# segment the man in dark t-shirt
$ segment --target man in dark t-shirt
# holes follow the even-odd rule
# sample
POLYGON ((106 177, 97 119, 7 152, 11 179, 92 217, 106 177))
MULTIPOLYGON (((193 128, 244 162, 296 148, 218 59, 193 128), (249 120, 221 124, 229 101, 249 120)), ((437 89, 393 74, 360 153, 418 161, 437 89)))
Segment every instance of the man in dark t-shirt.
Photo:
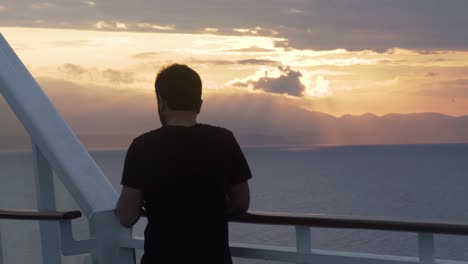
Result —
POLYGON ((196 123, 196 117, 201 107, 201 81, 199 75, 187 66, 175 64, 162 70, 158 75, 155 86, 158 102, 158 110, 162 127, 144 134, 134 139, 127 152, 121 184, 123 188, 116 209, 116 214, 123 226, 130 227, 139 219, 143 207, 147 214, 148 222, 145 232, 145 245, 142 263, 232 264, 228 241, 228 216, 246 212, 249 206, 249 190, 247 180, 252 177, 246 160, 232 132, 224 128, 196 123))

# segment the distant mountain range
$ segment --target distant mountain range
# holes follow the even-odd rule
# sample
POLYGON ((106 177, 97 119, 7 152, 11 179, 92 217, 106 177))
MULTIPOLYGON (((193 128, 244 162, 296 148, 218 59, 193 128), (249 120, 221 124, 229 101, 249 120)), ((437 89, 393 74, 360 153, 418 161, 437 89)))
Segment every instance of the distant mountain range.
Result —
MULTIPOLYGON (((324 113, 308 111, 290 104, 273 104, 256 100, 254 110, 249 109, 250 105, 242 105, 243 100, 234 100, 221 105, 206 105, 199 119, 202 123, 218 125, 226 127, 234 131, 241 145, 246 146, 295 146, 385 144, 428 144, 451 143, 468 143, 468 116, 454 117, 436 113, 396 114, 390 114, 379 116, 369 113, 361 115, 348 115, 337 117, 324 113)), ((133 137, 158 125, 153 116, 149 114, 152 110, 148 107, 129 114, 125 117, 114 115, 109 110, 97 118, 93 116, 71 121, 82 142, 89 148, 96 149, 112 149, 127 148, 133 137), (80 135, 82 128, 88 128, 86 135, 80 135), (100 135, 93 135, 93 129, 101 131, 100 135)), ((10 118, 6 123, 6 130, 0 131, 0 150, 30 147, 29 139, 21 134, 14 132, 19 130, 20 125, 10 118)))
POLYGON ((346 115, 338 117, 319 112, 313 112, 289 105, 276 105, 267 111, 262 110, 261 113, 270 113, 266 116, 252 114, 233 117, 230 111, 219 111, 214 114, 210 114, 205 118, 216 123, 231 127, 241 135, 239 141, 245 145, 258 145, 257 143, 273 145, 315 145, 329 144, 334 145, 379 144, 427 144, 450 143, 468 143, 468 116, 455 117, 436 113, 390 114, 379 116, 369 113, 361 115, 346 115), (255 131, 255 135, 251 135, 248 131, 255 131))
MULTIPOLYGON (((450 143, 468 143, 468 116, 454 117, 433 113, 403 114, 390 114, 379 117, 373 114, 366 114, 357 116, 347 115, 338 118, 333 116, 315 112, 310 112, 310 114, 302 116, 295 115, 295 119, 277 120, 277 137, 274 142, 279 145, 320 145, 324 144, 339 145, 385 144, 427 144, 450 143), (297 127, 301 128, 299 131, 297 127)), ((246 136, 243 142, 247 145, 254 145, 256 141, 246 136)))

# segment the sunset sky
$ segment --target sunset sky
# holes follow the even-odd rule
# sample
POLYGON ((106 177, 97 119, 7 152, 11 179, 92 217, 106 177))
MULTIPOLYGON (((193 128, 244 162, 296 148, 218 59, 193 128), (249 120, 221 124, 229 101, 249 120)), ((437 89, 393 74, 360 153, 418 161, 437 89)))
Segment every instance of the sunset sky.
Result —
POLYGON ((268 115, 267 106, 257 110, 256 105, 285 105, 338 116, 346 115, 434 112, 455 116, 468 115, 468 15, 468 0, 441 1, 431 0, 359 0, 347 1, 325 0, 192 1, 108 0, 82 1, 78 0, 54 1, 0 0, 0 30, 61 112, 72 122, 93 116, 100 116, 99 112, 120 112, 131 121, 131 112, 140 113, 155 110, 153 84, 156 73, 162 66, 177 62, 188 64, 201 74, 204 85, 205 103, 223 107, 224 102, 236 102, 231 111, 246 111, 245 107, 259 115, 268 115))

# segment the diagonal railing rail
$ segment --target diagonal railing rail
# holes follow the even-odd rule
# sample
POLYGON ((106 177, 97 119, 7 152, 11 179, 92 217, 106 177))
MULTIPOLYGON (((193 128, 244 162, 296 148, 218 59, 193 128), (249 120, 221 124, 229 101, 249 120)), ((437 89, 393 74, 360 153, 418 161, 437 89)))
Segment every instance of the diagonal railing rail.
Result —
MULTIPOLYGON (((32 139, 35 158, 35 166, 38 190, 38 208, 43 209, 55 208, 54 196, 48 195, 47 191, 51 189, 49 185, 53 171, 73 197, 80 209, 89 220, 91 233, 94 238, 94 245, 91 255, 94 263, 132 263, 133 251, 119 249, 116 243, 118 237, 130 235, 128 231, 118 224, 112 211, 117 201, 117 193, 100 169, 30 73, 3 36, 0 33, 0 93, 9 105, 32 139)), ((41 224, 41 241, 56 241, 58 234, 56 225, 41 224)), ((43 243, 42 248, 45 263, 56 264, 60 261, 58 253, 53 256, 53 251, 57 252, 54 245, 50 246, 43 243)))

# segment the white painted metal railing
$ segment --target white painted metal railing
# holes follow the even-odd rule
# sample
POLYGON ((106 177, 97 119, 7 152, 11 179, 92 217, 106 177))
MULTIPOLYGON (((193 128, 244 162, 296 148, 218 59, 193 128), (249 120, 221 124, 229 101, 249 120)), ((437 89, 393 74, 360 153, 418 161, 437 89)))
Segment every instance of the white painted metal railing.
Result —
MULTIPOLYGON (((119 249, 117 242, 120 237, 130 236, 130 232, 119 225, 112 211, 115 206, 117 198, 117 193, 94 161, 23 64, 0 33, 0 92, 29 134, 34 145, 36 177, 38 188, 38 208, 55 208, 54 196, 50 194, 53 187, 51 180, 51 171, 54 171, 74 199, 89 221, 91 233, 95 241, 91 254, 94 263, 133 263, 133 250, 119 249)), ((45 263, 58 263, 57 240, 57 225, 53 223, 42 223, 41 227, 41 240, 52 242, 43 244, 42 249, 45 263)))
POLYGON ((3 255, 3 251, 2 240, 1 231, 0 234, 0 264, 3 264, 3 258, 4 260, 3 255))
MULTIPOLYGON (((432 263, 445 264, 467 264, 468 262, 460 261, 435 259, 434 234, 468 235, 468 225, 459 223, 420 222, 407 220, 397 220, 362 218, 336 217, 317 215, 301 215, 265 213, 258 213, 254 212, 245 216, 231 220, 235 222, 239 222, 251 224, 260 224, 294 226, 295 230, 296 246, 292 247, 262 245, 238 243, 230 243, 231 250, 234 257, 296 263, 329 263, 352 264, 407 264, 422 263, 427 264, 432 263), (311 238, 311 227, 326 228, 346 228, 376 230, 381 230, 416 233, 418 237, 417 257, 398 256, 336 251, 313 249, 311 238), (427 230, 433 230, 433 233, 427 230)), ((144 241, 142 237, 120 239, 120 246, 127 248, 143 249, 144 241)))
MULTIPOLYGON (((57 222, 40 222, 43 259, 43 263, 60 264, 60 255, 70 255, 88 253, 92 256, 88 261, 97 264, 111 263, 118 264, 128 264, 135 263, 134 249, 143 249, 143 239, 131 237, 131 233, 119 225, 113 212, 117 198, 117 193, 66 123, 8 44, 0 33, 0 91, 31 137, 33 144, 35 175, 37 187, 37 201, 39 210, 55 210, 54 187, 52 177, 53 170, 70 193, 89 221, 91 233, 91 240, 77 241, 72 238, 71 227, 71 220, 57 222)), ((434 240, 432 231, 419 233, 419 257, 415 258, 330 251, 312 249, 310 227, 316 225, 290 224, 296 227, 296 248, 242 244, 231 244, 233 255, 238 257, 306 263, 413 263, 468 263, 434 259, 434 240)), ((3 262, 2 251, 2 238, 0 235, 0 264, 3 262)))
MULTIPOLYGON (((335 263, 364 264, 368 263, 385 264, 389 263, 398 264, 431 263, 446 264, 464 264, 468 262, 439 259, 435 259, 434 234, 468 235, 468 225, 456 223, 419 222, 413 221, 364 218, 337 217, 318 215, 300 215, 264 213, 253 212, 231 220, 231 221, 252 224, 265 224, 291 226, 295 226, 296 247, 286 247, 235 243, 231 243, 231 250, 234 257, 272 261, 279 261, 297 263, 335 263), (418 234, 418 248, 417 257, 410 257, 335 251, 313 249, 311 241, 311 228, 348 228, 410 232, 418 234), (433 234, 427 230, 434 230, 433 234)), ((0 211, 0 219, 34 220, 47 221, 58 221, 60 234, 58 244, 62 255, 67 256, 92 253, 96 246, 96 238, 78 241, 73 238, 72 231, 72 220, 80 216, 80 212, 75 211, 63 213, 11 211, 0 211)), ((144 240, 140 237, 121 237, 117 242, 111 245, 117 253, 121 249, 132 252, 132 259, 129 263, 135 262, 134 249, 144 249, 144 240)), ((103 263, 101 262, 92 262, 88 257, 85 263, 103 263)), ((113 230, 104 226, 104 228, 110 232, 113 230)))

